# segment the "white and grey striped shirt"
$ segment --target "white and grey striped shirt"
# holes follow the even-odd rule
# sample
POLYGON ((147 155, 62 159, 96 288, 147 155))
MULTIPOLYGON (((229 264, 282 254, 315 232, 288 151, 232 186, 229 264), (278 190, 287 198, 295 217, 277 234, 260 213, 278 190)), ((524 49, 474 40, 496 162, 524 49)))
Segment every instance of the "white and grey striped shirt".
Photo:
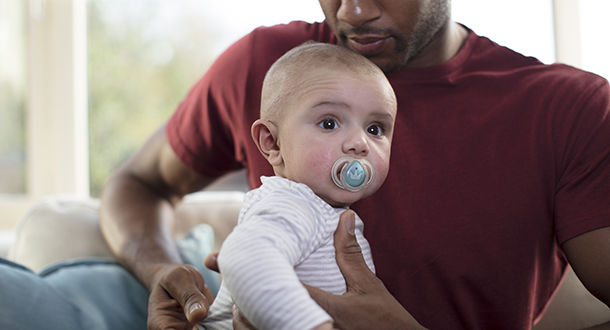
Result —
MULTIPOLYGON (((238 224, 224 242, 219 255, 218 261, 223 279, 219 293, 211 307, 207 318, 200 325, 205 329, 232 329, 232 306, 234 302, 253 325, 260 329, 310 329, 332 318, 312 300, 301 282, 314 286, 334 294, 343 294, 346 289, 345 281, 336 263, 333 235, 340 216, 347 208, 334 208, 320 198, 307 186, 281 177, 261 177, 263 186, 247 193, 239 217, 238 224)), ((367 264, 374 273, 374 268, 369 245, 362 235, 363 223, 357 215, 355 233, 367 264)))

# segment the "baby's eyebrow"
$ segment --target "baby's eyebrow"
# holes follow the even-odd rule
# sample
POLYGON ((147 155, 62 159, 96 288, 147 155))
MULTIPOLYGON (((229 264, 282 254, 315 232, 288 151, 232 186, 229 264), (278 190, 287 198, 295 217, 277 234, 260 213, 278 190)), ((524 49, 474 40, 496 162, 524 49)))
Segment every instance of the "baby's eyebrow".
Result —
POLYGON ((334 107, 349 108, 349 105, 346 103, 338 101, 322 101, 316 104, 312 107, 313 109, 321 107, 329 106, 334 107))
POLYGON ((384 121, 393 122, 395 118, 396 117, 389 113, 384 111, 385 112, 379 112, 372 114, 372 116, 371 117, 375 119, 380 121, 384 121))

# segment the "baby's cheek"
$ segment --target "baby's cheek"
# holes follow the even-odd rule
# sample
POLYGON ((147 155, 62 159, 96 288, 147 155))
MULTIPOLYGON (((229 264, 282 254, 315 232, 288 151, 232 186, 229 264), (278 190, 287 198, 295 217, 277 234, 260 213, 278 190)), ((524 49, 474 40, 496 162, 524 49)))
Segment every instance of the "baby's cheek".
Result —
POLYGON ((315 179, 319 183, 321 183, 331 179, 330 169, 326 164, 325 160, 321 159, 317 162, 314 162, 310 163, 309 167, 310 171, 309 176, 315 179))
POLYGON ((322 182, 326 180, 326 176, 330 181, 330 169, 326 168, 327 157, 318 153, 303 150, 301 153, 295 154, 291 166, 291 179, 309 185, 310 187, 319 185, 322 182))
POLYGON ((306 157, 308 165, 311 169, 317 172, 326 171, 330 171, 330 169, 335 159, 333 159, 334 155, 329 152, 317 151, 319 152, 312 152, 308 153, 306 157))
POLYGON ((385 158, 377 158, 373 163, 373 165, 375 169, 375 174, 376 178, 374 180, 379 182, 380 185, 383 181, 384 181, 387 176, 389 169, 389 165, 385 158))

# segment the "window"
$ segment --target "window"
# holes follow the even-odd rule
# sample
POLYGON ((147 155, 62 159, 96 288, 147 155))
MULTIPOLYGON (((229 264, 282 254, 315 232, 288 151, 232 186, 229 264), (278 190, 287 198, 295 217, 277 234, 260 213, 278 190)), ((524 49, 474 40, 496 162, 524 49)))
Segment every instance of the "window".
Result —
POLYGON ((32 0, 28 1, 0 1, 0 107, 0 170, 2 177, 0 181, 0 230, 13 227, 31 204, 50 194, 68 193, 83 196, 88 195, 88 184, 86 138, 86 126, 82 124, 86 115, 86 84, 84 36, 84 7, 82 1, 57 1, 32 0))
POLYGON ((25 9, 22 1, 1 1, 0 6, 0 55, 0 104, 0 194, 23 194, 26 190, 26 130, 25 125, 26 75, 26 56, 25 47, 27 35, 25 29, 25 9))
POLYGON ((610 63, 607 59, 610 52, 610 43, 606 42, 606 34, 610 32, 610 21, 608 17, 610 10, 610 0, 549 0, 541 1, 519 0, 507 1, 453 0, 453 19, 464 23, 478 33, 527 56, 533 56, 545 63, 562 62, 602 75, 608 79, 610 75, 610 63))
POLYGON ((549 0, 523 0, 501 1, 471 0, 452 0, 452 15, 453 19, 466 25, 479 35, 487 37, 499 44, 510 48, 526 56, 533 56, 545 63, 555 63, 554 45, 553 12, 553 2, 549 0))
POLYGON ((610 54, 610 44, 608 36, 610 32, 610 21, 608 17, 610 14, 610 1, 606 0, 580 0, 578 10, 580 18, 580 29, 581 41, 579 49, 581 50, 581 68, 591 71, 605 77, 606 79, 610 79, 610 63, 608 54, 610 54))

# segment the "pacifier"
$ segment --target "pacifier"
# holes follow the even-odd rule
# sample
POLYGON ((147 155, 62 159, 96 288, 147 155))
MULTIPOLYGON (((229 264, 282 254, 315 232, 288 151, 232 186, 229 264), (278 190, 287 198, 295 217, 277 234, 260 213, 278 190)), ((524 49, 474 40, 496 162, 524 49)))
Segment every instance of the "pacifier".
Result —
POLYGON ((374 170, 370 163, 364 159, 357 159, 345 156, 337 160, 334 164, 331 171, 331 176, 334 183, 340 188, 353 192, 359 191, 369 185, 372 182, 374 170))

